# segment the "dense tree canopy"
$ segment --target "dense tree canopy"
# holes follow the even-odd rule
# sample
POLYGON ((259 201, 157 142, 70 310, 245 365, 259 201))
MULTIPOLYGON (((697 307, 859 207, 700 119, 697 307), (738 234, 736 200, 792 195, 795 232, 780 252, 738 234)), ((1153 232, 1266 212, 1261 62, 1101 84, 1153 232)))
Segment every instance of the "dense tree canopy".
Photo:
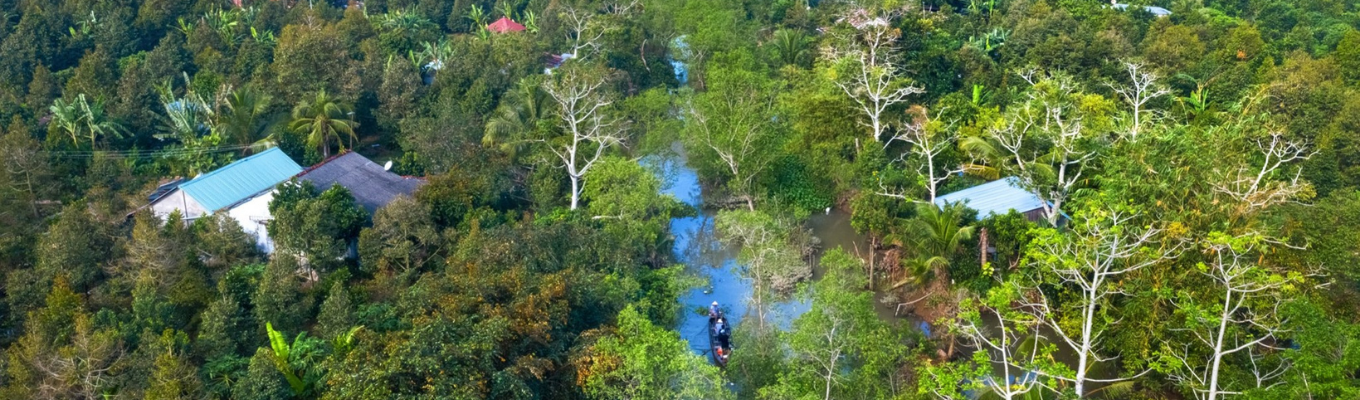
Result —
POLYGON ((1355 398, 1360 395, 1360 45, 1360 7, 1335 0, 1280 1, 828 0, 0 0, 0 399, 579 399, 1252 398, 1355 398), (272 189, 269 253, 227 213, 198 217, 150 212, 146 196, 176 177, 192 178, 271 146, 307 167, 350 150, 424 183, 418 191, 367 211, 349 188, 289 180, 272 189), (746 287, 731 365, 719 369, 683 325, 698 315, 680 299, 705 290, 703 269, 724 263, 685 258, 676 246, 706 239, 680 229, 697 222, 746 287), (989 215, 983 202, 936 204, 938 198, 1002 178, 1038 208, 989 215), (701 205, 680 194, 667 162, 692 168, 703 191, 701 205), (817 225, 842 213, 865 239, 818 237, 817 225), (504 16, 525 28, 506 32, 489 26, 504 16))

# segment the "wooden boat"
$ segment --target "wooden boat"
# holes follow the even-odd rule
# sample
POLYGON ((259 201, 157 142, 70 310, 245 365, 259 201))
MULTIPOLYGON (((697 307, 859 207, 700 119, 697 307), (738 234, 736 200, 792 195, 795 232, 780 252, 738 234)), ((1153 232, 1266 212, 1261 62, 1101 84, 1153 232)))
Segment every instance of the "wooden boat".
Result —
POLYGON ((717 318, 710 318, 708 326, 708 334, 710 341, 710 353, 715 364, 720 367, 725 367, 730 357, 731 351, 730 343, 722 343, 719 336, 718 332, 714 329, 716 324, 717 318))

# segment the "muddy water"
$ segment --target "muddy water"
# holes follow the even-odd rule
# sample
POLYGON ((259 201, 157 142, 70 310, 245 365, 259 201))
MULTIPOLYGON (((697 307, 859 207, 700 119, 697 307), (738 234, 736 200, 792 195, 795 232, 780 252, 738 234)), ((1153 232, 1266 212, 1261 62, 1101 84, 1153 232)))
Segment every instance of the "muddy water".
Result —
MULTIPOLYGON (((820 242, 821 253, 839 248, 868 262, 871 242, 868 237, 856 231, 851 224, 851 213, 837 209, 832 209, 828 213, 813 215, 804 224, 820 242)), ((885 282, 880 282, 875 286, 874 307, 876 312, 884 321, 898 321, 914 328, 928 330, 929 326, 923 327, 921 319, 905 311, 899 313, 896 306, 899 302, 883 300, 887 294, 883 289, 889 285, 885 282)), ((824 270, 819 263, 814 263, 814 279, 820 278, 824 270)), ((876 266, 881 277, 884 267, 880 258, 876 266)))

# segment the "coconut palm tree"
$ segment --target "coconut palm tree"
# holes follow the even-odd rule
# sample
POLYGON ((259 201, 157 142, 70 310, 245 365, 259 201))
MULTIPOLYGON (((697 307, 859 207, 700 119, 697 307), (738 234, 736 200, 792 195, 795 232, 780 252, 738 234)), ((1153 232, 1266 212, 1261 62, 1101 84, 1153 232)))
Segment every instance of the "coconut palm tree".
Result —
POLYGON ((354 130, 359 124, 352 119, 350 108, 328 96, 325 90, 320 90, 312 101, 301 101, 293 110, 292 115, 293 119, 289 126, 293 131, 307 134, 307 146, 319 148, 322 152, 323 158, 329 158, 330 139, 334 138, 339 150, 343 151, 346 147, 341 135, 348 137, 351 147, 357 138, 354 130))
POLYGON ((553 101, 542 89, 537 79, 527 78, 520 81, 516 87, 507 94, 487 121, 482 140, 484 146, 500 145, 501 150, 513 156, 516 152, 516 146, 527 134, 537 130, 540 122, 551 116, 553 101))
POLYGON ((262 145, 266 145, 274 140, 271 135, 266 133, 270 123, 269 113, 272 97, 259 91, 244 88, 233 93, 227 97, 225 113, 220 117, 220 128, 235 145, 256 147, 262 145))
POLYGON ((905 279, 894 284, 894 288, 903 286, 909 283, 921 284, 928 281, 930 277, 942 278, 950 264, 950 259, 958 250, 962 242, 972 238, 974 227, 966 225, 963 220, 967 208, 963 205, 956 203, 940 207, 930 203, 917 203, 917 216, 910 222, 911 230, 918 234, 915 243, 916 257, 904 261, 911 275, 905 279))

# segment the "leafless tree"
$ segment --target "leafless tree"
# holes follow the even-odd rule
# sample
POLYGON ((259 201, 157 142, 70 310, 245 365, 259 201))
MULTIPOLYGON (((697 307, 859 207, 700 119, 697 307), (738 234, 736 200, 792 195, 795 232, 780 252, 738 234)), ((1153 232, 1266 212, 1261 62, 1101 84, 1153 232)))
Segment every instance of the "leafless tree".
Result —
POLYGON ((686 131, 691 140, 699 143, 713 151, 732 175, 729 186, 740 194, 750 210, 754 211, 754 196, 751 191, 755 178, 773 161, 768 146, 773 138, 770 127, 773 123, 768 115, 773 115, 774 97, 752 92, 752 96, 718 96, 722 98, 706 97, 709 107, 697 107, 691 103, 686 113, 691 123, 686 131))
MULTIPOLYGON (((910 149, 896 160, 905 163, 909 157, 914 159, 917 170, 926 186, 928 197, 925 201, 932 204, 937 196, 939 185, 950 176, 959 172, 963 171, 962 167, 946 167, 940 164, 940 155, 953 146, 958 137, 957 133, 950 129, 936 129, 929 127, 929 121, 924 119, 904 125, 897 134, 885 142, 885 147, 894 141, 902 141, 910 144, 910 149)), ((878 194, 901 199, 907 198, 900 190, 889 190, 883 186, 880 178, 880 186, 881 190, 878 194)))
POLYGON ((1311 188, 1309 184, 1301 179, 1302 167, 1295 168, 1292 178, 1283 181, 1271 179, 1287 165, 1308 159, 1314 153, 1309 150, 1306 142, 1286 139, 1280 132, 1272 132, 1268 138, 1256 140, 1255 146, 1263 160, 1258 168, 1246 163, 1228 171, 1219 171, 1220 181, 1214 185, 1214 190, 1239 203, 1239 212, 1248 213, 1293 200, 1311 188))
POLYGON ((1125 69, 1129 76, 1130 82, 1126 85, 1120 85, 1112 83, 1108 85, 1127 103, 1132 107, 1133 124, 1129 132, 1130 140, 1136 140, 1142 124, 1141 119, 1144 106, 1149 102, 1157 98, 1170 94, 1169 90, 1158 82, 1158 76, 1153 72, 1148 72, 1143 64, 1136 62, 1123 62, 1125 69))
POLYGON ((607 114, 612 103, 604 93, 605 79, 587 76, 585 72, 575 69, 570 69, 558 77, 546 81, 543 86, 544 90, 559 106, 560 127, 566 136, 547 141, 549 148, 560 160, 569 177, 571 184, 570 210, 578 209, 584 177, 610 146, 623 145, 626 131, 622 121, 607 114))
POLYGON ((599 41, 605 32, 603 27, 593 11, 580 9, 570 6, 564 6, 560 16, 566 27, 566 38, 572 46, 570 53, 577 60, 584 60, 598 51, 600 46, 599 41))
POLYGON ((1034 262, 1044 274, 1049 274, 1064 286, 1075 289, 1077 296, 1063 301, 1060 306, 1039 290, 1028 290, 1019 302, 1020 308, 1051 329, 1059 342, 1068 346, 1077 354, 1078 364, 1071 376, 1042 373, 1056 379, 1073 383, 1078 396, 1083 396, 1086 384, 1093 382, 1115 382, 1136 378, 1092 379, 1086 375, 1094 362, 1104 362, 1115 358, 1102 356, 1099 351, 1102 335, 1119 321, 1109 322, 1097 311, 1113 297, 1127 294, 1116 281, 1124 275, 1173 258, 1182 250, 1183 242, 1158 243, 1162 229, 1143 225, 1137 221, 1137 214, 1118 210, 1104 210, 1093 214, 1076 226, 1071 234, 1061 235, 1052 231, 1053 237, 1037 241, 1034 262), (1080 330, 1073 332, 1065 321, 1076 321, 1080 330))
POLYGON ((843 44, 829 46, 824 51, 834 63, 843 66, 845 73, 835 84, 856 103, 858 109, 868 121, 864 124, 870 129, 875 142, 883 142, 891 124, 885 120, 885 114, 891 107, 905 102, 908 96, 924 93, 924 89, 907 84, 893 51, 900 32, 887 23, 885 17, 881 17, 857 26, 856 36, 835 41, 843 44), (877 23, 881 19, 885 22, 877 23))

